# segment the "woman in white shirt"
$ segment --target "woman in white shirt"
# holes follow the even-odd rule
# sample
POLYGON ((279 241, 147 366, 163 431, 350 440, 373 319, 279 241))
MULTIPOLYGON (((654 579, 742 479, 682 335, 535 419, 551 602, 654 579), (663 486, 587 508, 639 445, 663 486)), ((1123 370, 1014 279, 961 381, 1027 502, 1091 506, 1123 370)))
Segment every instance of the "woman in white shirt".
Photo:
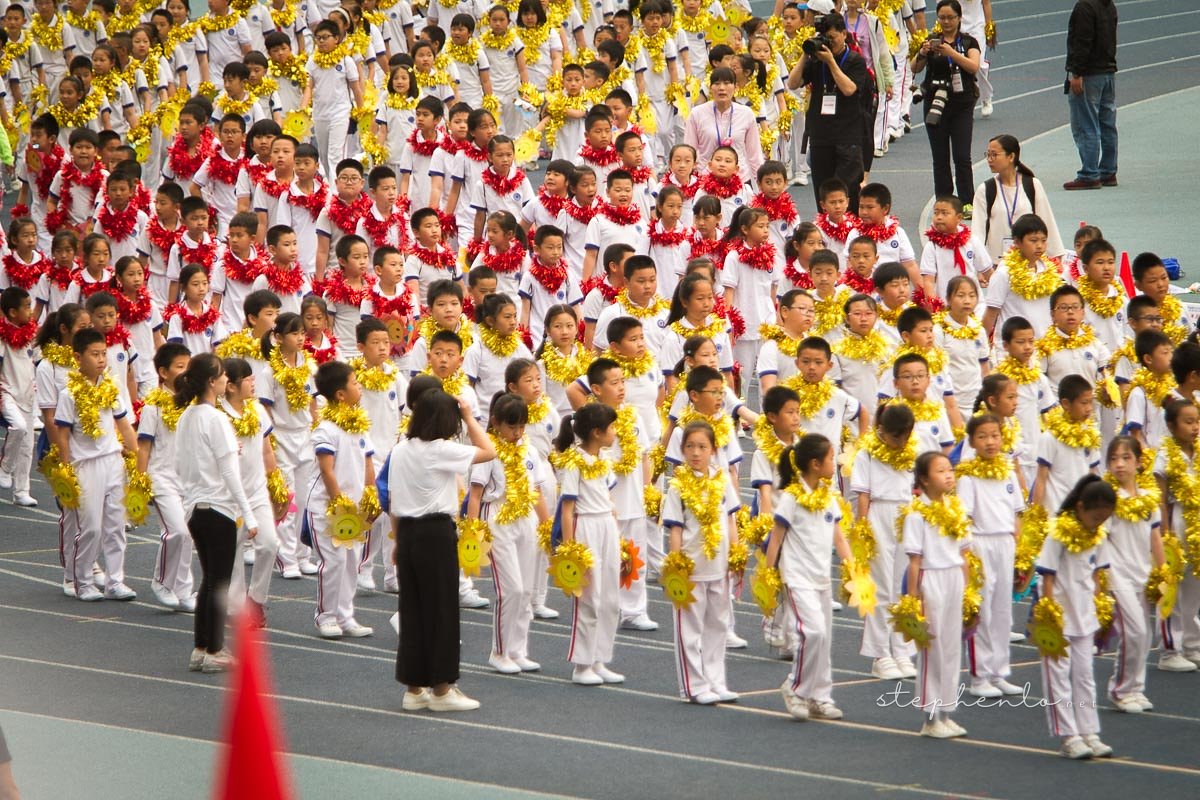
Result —
POLYGON ((459 677, 460 646, 458 590, 459 572, 455 516, 459 506, 457 486, 472 465, 495 459, 495 447, 473 415, 472 406, 439 390, 423 393, 413 406, 407 437, 396 444, 377 478, 382 503, 393 519, 396 548, 397 576, 400 586, 399 609, 399 638, 396 679, 407 686, 402 705, 405 710, 462 711, 478 709, 480 703, 464 695, 455 684, 459 677), (458 441, 464 423, 471 443, 465 446, 458 441))
POLYGON ((987 164, 995 176, 978 185, 973 199, 971 226, 972 235, 985 243, 985 249, 994 261, 998 261, 1012 245, 1012 227, 1014 222, 1025 214, 1035 214, 1045 221, 1048 229, 1047 256, 1060 257, 1065 251, 1049 201, 1047 192, 1031 170, 1020 159, 1020 143, 1013 135, 1002 134, 990 139, 986 151, 987 164), (994 192, 993 202, 988 205, 988 195, 994 192))
POLYGON ((176 379, 175 405, 185 408, 176 426, 176 469, 183 492, 184 515, 201 564, 202 576, 196 603, 193 652, 189 660, 189 670, 210 673, 225 671, 232 665, 232 656, 223 644, 228 589, 235 561, 238 520, 246 520, 248 538, 253 539, 258 533, 254 512, 244 490, 239 467, 237 438, 229 418, 216 408, 216 400, 224 395, 227 380, 221 360, 210 352, 192 357, 186 371, 176 379))

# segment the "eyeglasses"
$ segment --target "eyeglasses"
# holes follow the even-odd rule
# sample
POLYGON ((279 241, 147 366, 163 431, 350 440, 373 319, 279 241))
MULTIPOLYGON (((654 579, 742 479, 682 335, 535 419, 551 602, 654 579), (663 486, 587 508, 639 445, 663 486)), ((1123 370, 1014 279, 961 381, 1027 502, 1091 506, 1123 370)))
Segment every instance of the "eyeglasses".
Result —
POLYGON ((902 373, 895 379, 899 381, 918 381, 928 379, 928 373, 910 374, 902 373))
POLYGON ((348 175, 339 175, 336 180, 347 183, 357 183, 363 180, 362 176, 355 174, 350 174, 348 175))
POLYGON ((1133 318, 1136 321, 1144 322, 1154 324, 1161 324, 1166 320, 1161 316, 1141 316, 1133 318))
POLYGON ((704 389, 706 390, 701 390, 697 393, 706 394, 714 396, 722 396, 724 393, 724 389, 704 389))
POLYGON ((1060 304, 1053 310, 1068 312, 1076 312, 1082 310, 1083 306, 1079 304, 1060 304))

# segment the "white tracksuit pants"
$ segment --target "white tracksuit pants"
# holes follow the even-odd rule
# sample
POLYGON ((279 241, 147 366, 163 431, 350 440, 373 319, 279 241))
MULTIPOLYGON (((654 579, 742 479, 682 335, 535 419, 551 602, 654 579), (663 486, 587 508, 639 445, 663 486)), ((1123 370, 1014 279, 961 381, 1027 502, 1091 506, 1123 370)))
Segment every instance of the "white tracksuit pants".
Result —
MULTIPOLYGON (((314 456, 310 442, 310 433, 307 429, 297 430, 283 430, 276 427, 274 431, 277 463, 291 492, 299 498, 298 487, 307 486, 306 478, 313 466, 314 456)), ((306 509, 299 508, 296 512, 289 513, 277 526, 279 546, 275 563, 281 571, 297 566, 300 560, 308 560, 311 550, 300 541, 300 530, 301 516, 306 509)), ((324 520, 324 509, 319 509, 316 515, 324 520)))
MULTIPOLYGON (((619 592, 620 615, 623 622, 647 613, 648 606, 646 580, 646 571, 644 567, 628 589, 621 587, 619 592)), ((631 539, 642 553, 646 553, 648 545, 647 526, 644 516, 636 519, 618 520, 621 539, 631 539)))
POLYGON ((1090 634, 1084 636, 1068 636, 1068 654, 1058 659, 1043 658, 1043 676, 1047 717, 1051 735, 1058 737, 1095 734, 1100 733, 1100 725, 1096 707, 1096 698, 1093 661, 1094 636, 1090 634))
POLYGON ((832 702, 831 640, 832 630, 832 589, 786 586, 788 602, 796 619, 797 644, 792 668, 788 679, 793 694, 807 700, 832 702))
POLYGON ((959 665, 961 660, 963 573, 961 566, 946 569, 922 570, 920 577, 920 591, 932 638, 928 648, 919 651, 918 671, 916 687, 917 700, 924 714, 930 717, 937 713, 947 714, 956 710, 959 687, 959 665))
POLYGON ((160 523, 160 539, 153 579, 170 590, 181 600, 191 597, 193 590, 193 574, 191 569, 193 550, 193 543, 186 521, 181 497, 172 490, 168 490, 156 481, 153 485, 154 495, 153 504, 160 523))
POLYGON ((597 663, 607 663, 612 660, 620 614, 619 597, 619 581, 620 567, 618 530, 611 514, 581 514, 576 517, 575 539, 581 542, 591 550, 594 562, 581 597, 575 599, 572 620, 572 631, 567 659, 574 665, 590 666, 597 663))
MULTIPOLYGON (((266 605, 272 571, 279 548, 273 508, 265 492, 250 499, 258 532, 251 542, 255 556, 247 589, 244 564, 236 561, 229 588, 231 608, 240 608, 244 594, 260 605, 266 605)), ((238 531, 237 553, 241 553, 247 540, 248 528, 244 521, 238 531)))
POLYGON ((336 164, 346 157, 346 147, 349 128, 349 117, 344 117, 327 119, 313 119, 313 133, 314 143, 322 158, 322 165, 325 175, 336 175, 336 164))
POLYGON ((317 583, 317 601, 314 618, 317 626, 332 623, 346 629, 354 620, 354 598, 356 590, 357 566, 361 558, 362 543, 358 543, 348 547, 336 545, 328 533, 328 519, 324 513, 315 514, 306 511, 314 551, 318 562, 317 583))
MULTIPOLYGON (((528 642, 532 613, 533 580, 537 565, 537 519, 531 514, 525 518, 509 525, 491 523, 492 539, 490 555, 492 563, 491 571, 496 597, 493 606, 493 629, 492 652, 512 658, 526 658, 528 654, 528 642)), ((492 510, 498 510, 499 504, 490 504, 492 510)))
POLYGON ((0 410, 8 426, 7 434, 0 454, 0 470, 12 476, 14 494, 29 494, 30 478, 35 438, 34 419, 35 411, 32 406, 25 408, 9 393, 3 391, 0 395, 0 410))
POLYGON ((359 574, 366 575, 372 574, 376 557, 382 554, 385 584, 394 583, 397 579, 395 560, 395 541, 392 535, 392 528, 388 514, 382 514, 374 522, 367 534, 367 541, 363 547, 362 558, 358 568, 359 574))
POLYGON ((1124 587, 1114 586, 1113 593, 1116 600, 1113 622, 1119 641, 1114 670, 1108 682, 1108 693, 1115 700, 1132 694, 1145 693, 1147 659, 1152 642, 1151 611, 1143 590, 1135 586, 1124 587))
POLYGON ((709 691, 717 692, 726 690, 725 646, 729 619, 726 579, 695 581, 694 600, 687 608, 674 610, 676 668, 681 698, 689 699, 709 691))
POLYGON ((76 533, 73 539, 65 541, 64 556, 66 565, 73 575, 77 592, 92 582, 92 567, 101 551, 107 576, 106 589, 123 582, 126 543, 125 528, 126 514, 124 506, 125 486, 125 470, 120 454, 112 454, 75 463, 74 467, 82 491, 79 508, 66 513, 75 517, 76 533))
POLYGON ((1012 578, 1014 567, 1015 539, 1011 534, 985 535, 973 537, 973 550, 983 563, 984 581, 978 627, 968 643, 970 670, 973 678, 990 681, 1011 675, 1009 634, 1012 627, 1012 578))
POLYGON ((1193 576, 1190 564, 1184 571, 1183 581, 1179 584, 1176 603, 1170 617, 1165 620, 1160 619, 1160 630, 1162 638, 1162 647, 1164 652, 1180 651, 1187 656, 1200 655, 1200 622, 1197 618, 1197 614, 1200 610, 1200 578, 1193 576))
MULTIPOLYGON (((911 87, 913 78, 909 64, 906 58, 897 58, 893 95, 888 101, 887 115, 890 130, 903 130, 903 115, 909 112, 912 106, 913 94, 911 87)), ((901 42, 901 52, 906 52, 907 43, 901 42)))
POLYGON ((865 618, 860 655, 874 659, 886 657, 913 657, 916 648, 892 630, 888 621, 887 608, 899 599, 899 584, 895 582, 895 566, 898 558, 907 568, 907 556, 901 552, 895 536, 895 522, 901 502, 896 501, 872 500, 869 508, 868 519, 875 534, 876 546, 876 555, 870 564, 870 575, 876 586, 877 604, 874 613, 865 618))

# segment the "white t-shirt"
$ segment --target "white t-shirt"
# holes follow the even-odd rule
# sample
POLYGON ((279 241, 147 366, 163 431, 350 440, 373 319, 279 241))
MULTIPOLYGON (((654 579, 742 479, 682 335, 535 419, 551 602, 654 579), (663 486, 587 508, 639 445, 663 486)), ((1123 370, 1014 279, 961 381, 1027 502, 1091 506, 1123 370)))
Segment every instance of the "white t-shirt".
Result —
MULTIPOLYGON (((682 551, 696 563, 691 578, 697 581, 714 581, 723 579, 728 571, 729 527, 729 516, 740 508, 741 500, 727 471, 720 471, 724 478, 725 492, 721 502, 723 512, 717 517, 721 535, 719 547, 714 558, 710 559, 705 555, 700 523, 692 511, 684 507, 679 491, 675 486, 670 485, 664 497, 662 508, 662 523, 665 528, 682 527, 682 551)), ((709 475, 716 474, 718 468, 710 466, 709 475)), ((691 470, 687 466, 679 470, 691 470)))
MULTIPOLYGON (((613 513, 614 508, 612 492, 616 485, 616 477, 610 466, 608 470, 594 478, 584 478, 578 469, 566 468, 559 473, 560 498, 575 500, 575 514, 580 515, 600 515, 613 513)), ((594 464, 596 460, 586 453, 582 453, 582 457, 586 465, 594 464)))
POLYGON ((472 446, 445 439, 426 441, 420 439, 404 438, 399 441, 392 450, 385 467, 389 513, 394 517, 418 517, 433 514, 456 515, 458 510, 458 477, 467 475, 472 465, 476 449, 472 446))
POLYGON ((1037 449, 1037 463, 1048 467, 1048 477, 1043 496, 1042 504, 1052 515, 1057 512, 1062 501, 1080 478, 1099 467, 1102 453, 1098 450, 1070 447, 1059 441, 1048 430, 1042 432, 1037 449))
POLYGON ((921 556, 921 570, 945 569, 961 567, 964 561, 961 551, 971 544, 972 536, 967 534, 961 541, 942 534, 939 528, 929 523, 918 513, 914 511, 905 517, 903 528, 902 542, 905 554, 921 556))
POLYGON ((343 58, 341 62, 330 68, 319 68, 310 55, 307 65, 307 71, 312 82, 313 113, 314 119, 331 120, 347 117, 352 108, 350 87, 359 81, 358 68, 350 57, 343 58))
POLYGON ((842 519, 841 508, 832 491, 825 508, 812 511, 803 508, 789 492, 782 492, 774 513, 775 522, 786 528, 781 547, 778 566, 784 584, 793 589, 829 589, 831 585, 832 554, 835 528, 842 519))
POLYGON ((1095 590, 1094 571, 1107 563, 1106 555, 1107 547, 1105 543, 1074 554, 1068 552, 1064 545, 1052 536, 1047 536, 1037 560, 1038 570, 1055 574, 1055 586, 1054 597, 1062 605, 1063 633, 1069 637, 1092 636, 1099 628, 1094 602, 1095 590))
MULTIPOLYGON (((367 434, 350 434, 329 420, 322 420, 312 433, 311 442, 315 456, 330 455, 334 456, 333 471, 340 492, 353 500, 361 499, 365 483, 365 464, 375 451, 367 434)), ((330 499, 319 469, 313 469, 310 485, 305 493, 307 506, 310 513, 321 513, 330 499)))
POLYGON ((977 535, 1012 535, 1015 528, 1016 515, 1026 508, 1015 472, 1011 472, 1006 479, 995 480, 964 476, 957 481, 956 490, 972 523, 972 534, 977 535))
POLYGON ((181 416, 176 429, 176 469, 184 492, 183 501, 185 517, 190 517, 198 504, 205 504, 232 520, 254 520, 253 510, 244 491, 237 457, 239 446, 232 424, 226 415, 209 404, 195 404, 186 409, 181 416))
MULTIPOLYGON (((1008 267, 1002 262, 988 282, 986 306, 998 310, 995 331, 1001 331, 1006 320, 1012 317, 1019 316, 1024 318, 1033 326, 1035 335, 1039 337, 1051 329, 1053 323, 1050 308, 1049 297, 1028 300, 1011 290, 1008 267)), ((1045 261, 1039 261, 1037 265, 1038 275, 1047 270, 1045 261)))

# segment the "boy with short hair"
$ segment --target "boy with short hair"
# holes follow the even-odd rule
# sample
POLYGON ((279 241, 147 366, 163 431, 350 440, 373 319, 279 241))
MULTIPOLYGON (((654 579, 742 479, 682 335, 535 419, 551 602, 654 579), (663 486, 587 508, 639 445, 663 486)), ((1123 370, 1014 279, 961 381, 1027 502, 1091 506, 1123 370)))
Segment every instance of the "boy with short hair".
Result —
POLYGON ((584 141, 575 155, 576 165, 589 167, 596 175, 597 184, 607 185, 608 175, 619 166, 620 157, 612 143, 611 112, 594 107, 584 119, 584 141))
POLYGON ((259 217, 260 236, 264 235, 272 225, 281 224, 281 211, 286 211, 284 195, 288 192, 295 177, 295 162, 299 145, 298 140, 286 135, 280 135, 272 141, 270 149, 271 170, 255 185, 252 196, 252 209, 259 217))
POLYGON ((445 279, 461 282, 462 278, 456 255, 443 243, 440 217, 436 210, 425 207, 415 209, 410 220, 415 241, 404 263, 403 274, 407 290, 418 299, 418 312, 425 307, 429 287, 433 282, 445 279))
MULTIPOLYGON (((918 306, 913 306, 906 309, 900 314, 897 326, 902 342, 895 354, 895 359, 910 353, 920 354, 929 366, 930 380, 928 390, 928 399, 945 405, 947 415, 955 431, 966 426, 954 395, 955 389, 948 367, 948 354, 936 345, 933 317, 927 310, 918 306)), ((879 383, 878 392, 879 399, 890 399, 896 395, 896 386, 890 370, 885 367, 879 383)))
POLYGON ((124 507, 125 475, 122 452, 134 452, 136 448, 133 430, 127 418, 127 407, 107 368, 107 348, 104 334, 96 329, 84 329, 73 334, 72 346, 79 367, 69 374, 67 385, 59 394, 51 436, 58 448, 61 461, 71 466, 80 484, 80 506, 74 513, 78 519, 78 534, 64 541, 64 562, 73 574, 76 596, 80 601, 93 602, 104 599, 133 600, 137 594, 124 583, 125 526, 126 516, 124 507), (93 565, 102 549, 104 556, 107 584, 102 594, 93 584, 93 565), (94 406, 96 417, 90 417, 94 406))
POLYGON ((310 279, 297 259, 298 253, 298 246, 296 234, 290 227, 283 225, 274 225, 267 233, 267 242, 270 260, 265 262, 260 273, 251 286, 252 291, 268 289, 273 292, 280 298, 282 311, 300 314, 303 297, 312 291, 310 279))
POLYGON ((132 398, 138 397, 134 363, 138 357, 138 353, 131 345, 129 332, 121 322, 117 302, 113 295, 105 291, 98 291, 87 298, 85 305, 93 328, 104 335, 107 347, 107 367, 116 382, 125 408, 132 408, 132 398))
POLYGON ((50 184, 60 168, 65 157, 64 148, 57 142, 59 127, 54 115, 45 113, 32 120, 25 156, 17 159, 15 175, 20 183, 16 202, 18 206, 24 205, 28 207, 27 215, 34 219, 38 227, 38 249, 49 254, 51 247, 51 235, 46 226, 50 184))
POLYGON ((770 240, 776 251, 776 260, 780 271, 786 264, 786 250, 798 220, 798 213, 793 200, 787 190, 788 180, 786 165, 779 161, 767 160, 759 169, 756 177, 759 190, 750 201, 750 206, 766 210, 769 221, 770 240))
POLYGON ((139 238, 148 221, 148 216, 132 202, 136 183, 125 174, 118 172, 107 177, 104 198, 94 216, 87 226, 90 231, 105 235, 109 239, 110 259, 113 264, 126 256, 136 256, 139 238))
POLYGON ((1165 436, 1169 435, 1163 405, 1177 387, 1176 379, 1173 373, 1173 355, 1175 349, 1169 337, 1160 331, 1147 330, 1138 334, 1135 342, 1136 354, 1139 365, 1132 378, 1132 386, 1125 404, 1125 431, 1136 438, 1146 450, 1157 450, 1165 436))
POLYGON ((280 107, 286 109, 300 108, 304 90, 309 80, 305 55, 294 55, 296 47, 302 41, 299 35, 304 29, 304 22, 300 19, 294 19, 292 27, 267 33, 263 39, 268 58, 267 71, 271 78, 275 78, 280 107))
POLYGON ((352 109, 362 107, 363 98, 358 66, 347 54, 338 59, 334 55, 343 36, 338 23, 330 19, 324 19, 313 28, 314 52, 309 58, 306 68, 309 79, 304 89, 300 108, 313 108, 313 137, 317 150, 321 154, 325 174, 333 174, 334 166, 347 156, 346 145, 352 109))
POLYGON ((892 197, 888 187, 880 183, 869 183, 859 191, 857 236, 867 236, 876 242, 878 261, 883 262, 898 262, 906 269, 912 287, 920 287, 920 271, 911 242, 896 217, 891 215, 892 197))
POLYGON ((398 194, 396 174, 391 168, 384 166, 375 166, 368 175, 368 189, 373 202, 370 208, 359 220, 354 232, 368 243, 373 257, 376 250, 386 244, 401 251, 407 250, 410 242, 405 214, 396 204, 398 194))
POLYGON ((1058 385, 1058 406, 1046 413, 1037 451, 1037 476, 1031 488, 1030 505, 1041 505, 1051 517, 1057 514, 1063 500, 1081 477, 1089 473, 1098 473, 1102 458, 1100 435, 1094 419, 1094 388, 1086 377, 1078 375, 1066 375, 1058 385))
POLYGON ((225 359, 235 357, 244 359, 249 362, 255 376, 261 375, 263 369, 268 368, 268 361, 263 357, 261 345, 263 338, 274 328, 275 322, 281 310, 281 302, 278 296, 268 290, 257 290, 249 293, 242 303, 244 326, 238 329, 228 329, 235 331, 218 345, 214 351, 218 357, 225 359))
POLYGON ((644 146, 639 135, 632 131, 627 131, 617 136, 615 147, 621 159, 620 168, 629 173, 633 183, 633 201, 640 211, 644 219, 650 220, 655 206, 653 189, 658 185, 653 170, 644 164, 643 154, 644 146))
POLYGON ((328 273, 320 288, 321 293, 326 302, 328 315, 331 319, 332 336, 337 342, 337 357, 346 361, 355 351, 351 343, 357 340, 357 328, 362 319, 361 306, 369 297, 375 281, 372 274, 368 248, 365 241, 355 235, 341 238, 336 249, 338 268, 328 273))
POLYGON ((238 203, 236 192, 237 185, 246 165, 244 146, 246 123, 241 115, 230 113, 224 115, 217 124, 219 146, 214 148, 212 155, 208 156, 193 177, 189 188, 192 195, 202 197, 217 212, 218 238, 226 236, 232 217, 237 213, 238 203))
POLYGON ((384 246, 377 249, 372 260, 376 280, 370 287, 360 306, 360 318, 374 318, 380 320, 388 331, 391 344, 391 355, 399 367, 404 365, 411 332, 411 321, 416 311, 416 298, 402 282, 403 266, 403 255, 394 247, 384 246))
POLYGON ((257 234, 258 217, 248 211, 234 214, 228 225, 226 242, 219 257, 215 261, 211 276, 211 292, 221 296, 221 320, 228 331, 236 331, 243 327, 243 304, 263 266, 263 259, 253 244, 257 234))
POLYGON ((911 284, 908 270, 898 262, 892 261, 879 264, 874 271, 872 280, 879 298, 877 329, 898 348, 903 342, 897 327, 900 315, 908 308, 912 307, 911 296, 911 284))
POLYGON ((1120 345, 1114 349, 1106 370, 1114 377, 1124 396, 1128 394, 1130 380, 1139 363, 1135 350, 1135 338, 1143 331, 1148 330, 1163 331, 1163 319, 1157 302, 1152 298, 1144 294, 1133 297, 1126 305, 1124 313, 1127 319, 1128 331, 1124 332, 1124 338, 1120 345))
POLYGON ((839 278, 838 283, 849 287, 853 292, 871 295, 875 293, 876 286, 873 281, 874 270, 878 263, 877 246, 874 240, 867 236, 855 236, 847 245, 843 257, 845 268, 839 278))
POLYGON ((641 212, 633 202, 633 179, 629 172, 623 169, 616 169, 608 174, 607 181, 608 200, 600 204, 599 212, 589 223, 585 239, 585 253, 583 265, 583 279, 585 283, 593 276, 601 247, 608 247, 615 243, 628 245, 632 252, 645 253, 648 247, 648 220, 643 219, 641 212))
POLYGON ((206 273, 211 276, 215 261, 217 245, 209 232, 209 211, 207 203, 200 197, 185 197, 180 206, 185 228, 184 232, 172 247, 167 259, 166 268, 166 277, 168 281, 168 303, 174 303, 179 297, 178 279, 183 266, 194 263, 203 266, 206 273))
POLYGON ((922 252, 919 271, 925 296, 929 298, 948 298, 947 285, 952 277, 963 275, 970 277, 979 285, 986 287, 988 278, 992 271, 992 262, 983 243, 973 236, 969 227, 963 223, 963 202, 953 195, 936 198, 933 209, 931 226, 926 232, 927 243, 922 252))
POLYGON ((428 361, 420 373, 431 375, 441 381, 444 391, 457 399, 467 402, 473 416, 479 417, 478 401, 467 377, 462 369, 463 361, 463 340, 453 331, 439 327, 428 339, 428 361))
POLYGON ((315 378, 318 393, 328 401, 310 438, 317 463, 310 484, 302 489, 306 528, 319 563, 317 601, 314 617, 319 637, 327 639, 360 638, 373 635, 373 629, 358 623, 354 616, 354 597, 364 535, 360 529, 349 533, 332 524, 330 511, 345 510, 358 513, 372 526, 381 512, 375 486, 374 446, 368 433, 370 422, 366 412, 360 405, 362 390, 353 368, 344 362, 330 360, 318 368, 315 378))
POLYGON ((1170 291, 1170 279, 1162 260, 1155 253, 1145 252, 1139 254, 1134 258, 1131 268, 1135 286, 1140 292, 1152 298, 1158 303, 1162 318, 1163 331, 1171 338, 1173 344, 1177 346, 1186 339, 1190 327, 1181 303, 1170 291))
POLYGON ((557 304, 576 306, 583 302, 583 296, 563 257, 563 232, 551 224, 537 228, 534 239, 533 257, 528 270, 522 275, 518 291, 521 300, 520 323, 522 328, 529 331, 534 342, 540 342, 544 333, 545 313, 550 307, 557 304))
POLYGON ((251 75, 249 67, 243 62, 238 61, 227 64, 222 71, 223 88, 213 100, 213 110, 209 122, 216 128, 226 116, 236 116, 243 120, 244 124, 248 127, 259 121, 269 117, 264 112, 259 98, 248 86, 251 75))
POLYGON ((842 428, 857 421, 857 432, 861 437, 869 428, 869 413, 852 397, 834 384, 827 375, 832 365, 832 351, 827 341, 817 336, 810 336, 800 342, 796 360, 798 373, 780 384, 795 391, 800 399, 799 426, 808 433, 821 433, 833 443, 835 459, 842 449, 842 428))
POLYGON ((630 317, 641 321, 648 350, 656 355, 660 352, 665 340, 670 303, 657 293, 657 267, 653 259, 646 255, 631 255, 624 260, 622 268, 624 284, 617 294, 614 302, 603 308, 596 320, 591 344, 598 352, 608 347, 610 339, 608 332, 610 324, 619 317, 630 317))
POLYGON ((814 216, 813 221, 820 231, 826 248, 839 254, 841 268, 845 266, 846 246, 859 227, 860 221, 849 209, 850 195, 846 184, 838 178, 832 178, 825 181, 818 187, 820 212, 814 216))
POLYGON ((335 192, 330 192, 329 200, 318 217, 316 225, 317 240, 315 281, 323 281, 330 253, 335 251, 338 242, 343 236, 355 234, 358 222, 367 212, 371 204, 371 199, 364 191, 364 171, 361 163, 354 159, 345 159, 338 163, 335 179, 335 192))
MULTIPOLYGON (((1084 301, 1078 290, 1068 284, 1064 284, 1054 291, 1049 301, 1054 326, 1038 341, 1038 349, 1042 362, 1042 367, 1052 387, 1056 386, 1068 375, 1079 375, 1086 379, 1093 388, 1104 380, 1104 371, 1111 355, 1107 347, 1096 338, 1091 328, 1083 322, 1084 314, 1084 301)), ((1111 436, 1113 431, 1109 430, 1106 435, 1111 436)))
POLYGON ((1013 247, 1005 255, 989 281, 983 326, 991 337, 998 325, 1002 330, 1006 319, 1019 315, 1030 323, 1039 337, 1051 329, 1052 323, 1048 298, 1063 282, 1060 263, 1054 258, 1045 257, 1048 236, 1046 223, 1035 214, 1027 214, 1017 219, 1012 228, 1013 247))
POLYGON ((953 431, 944 406, 928 397, 930 381, 929 365, 924 357, 916 353, 907 353, 897 358, 891 366, 892 377, 899 396, 890 402, 901 403, 909 407, 915 418, 913 433, 917 438, 919 453, 930 451, 949 453, 954 444, 953 431))
POLYGON ((1009 317, 1002 329, 1002 346, 1006 355, 997 366, 997 372, 1005 375, 1017 384, 1016 418, 1020 425, 1021 441, 1017 448, 1017 460, 1022 472, 1024 486, 1030 486, 1036 475, 1036 452, 1040 436, 1042 415, 1054 407, 1054 392, 1048 379, 1042 371, 1037 353, 1037 338, 1033 327, 1024 317, 1009 317))
POLYGON ((320 154, 312 144, 302 144, 296 148, 294 176, 282 198, 274 224, 288 225, 295 232, 299 249, 299 260, 310 279, 316 272, 317 232, 317 220, 326 205, 329 193, 327 185, 319 173, 320 154))
MULTIPOLYGON (((433 341, 439 330, 453 333, 458 340, 460 353, 474 341, 473 323, 463 314, 463 291, 460 283, 449 280, 439 280, 430 285, 427 296, 428 314, 422 317, 416 331, 417 335, 414 340, 405 366, 410 376, 426 370, 433 341)), ((474 392, 463 390, 463 397, 474 398, 474 392)))
POLYGON ((109 174, 97 161, 98 138, 96 133, 86 128, 77 128, 71 132, 69 140, 70 160, 64 160, 50 184, 46 204, 46 228, 52 234, 64 227, 69 227, 82 233, 94 215, 96 199, 109 174))
POLYGON ((212 130, 206 125, 207 117, 204 107, 196 103, 188 103, 178 113, 178 130, 167 150, 167 157, 162 169, 162 178, 185 186, 189 184, 204 162, 216 148, 212 130))
POLYGON ((499 278, 496 272, 488 266, 480 265, 468 270, 466 282, 466 294, 463 299, 462 307, 464 316, 469 320, 474 319, 475 309, 481 306, 486 296, 496 293, 499 289, 499 278))
POLYGON ((175 183, 168 181, 159 185, 155 195, 154 214, 150 216, 139 237, 137 246, 138 256, 146 271, 146 283, 154 303, 160 309, 174 301, 174 296, 169 297, 170 280, 167 276, 167 264, 172 250, 187 230, 181 215, 181 205, 184 199, 183 189, 175 183))
POLYGON ((583 343, 586 349, 592 347, 597 322, 603 310, 614 302, 619 292, 624 286, 624 262, 636 252, 634 248, 624 243, 609 244, 605 249, 603 256, 605 274, 602 280, 584 281, 585 286, 592 286, 585 293, 581 309, 585 326, 583 343))
MULTIPOLYGON (((841 337, 842 324, 846 318, 845 304, 851 297, 853 293, 849 288, 837 285, 839 274, 839 255, 830 249, 822 249, 814 252, 809 261, 809 274, 814 284, 813 295, 815 301, 814 308, 814 324, 810 331, 810 335, 823 337, 832 344, 841 337)), ((897 341, 889 340, 893 347, 898 344, 898 334, 897 341)))
POLYGON ((13 491, 13 503, 18 506, 32 508, 38 505, 29 492, 35 429, 35 367, 31 350, 38 328, 33 312, 32 298, 27 290, 15 285, 0 291, 0 311, 3 315, 0 325, 0 413, 7 428, 7 435, 0 459, 0 489, 13 491))
POLYGON ((441 148, 444 138, 440 128, 445 110, 444 104, 437 97, 427 96, 420 99, 415 110, 416 126, 407 138, 408 147, 400 152, 395 162, 400 175, 399 196, 408 198, 410 213, 430 206, 430 169, 434 154, 441 148))

